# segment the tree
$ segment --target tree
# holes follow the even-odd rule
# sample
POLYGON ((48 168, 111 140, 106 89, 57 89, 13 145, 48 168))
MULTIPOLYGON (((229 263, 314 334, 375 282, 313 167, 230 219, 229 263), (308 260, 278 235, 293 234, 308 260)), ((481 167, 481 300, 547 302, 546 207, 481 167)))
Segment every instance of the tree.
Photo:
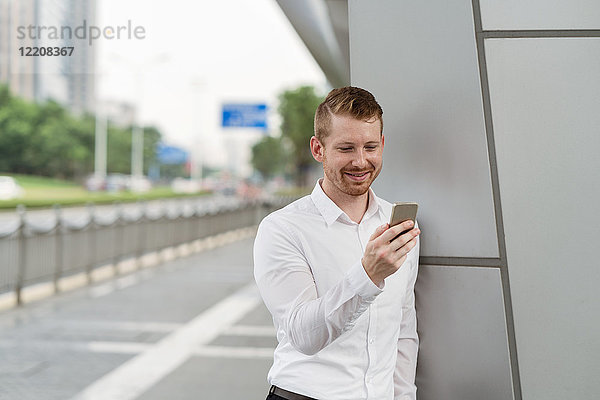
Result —
POLYGON ((292 149, 290 160, 293 164, 294 173, 296 180, 296 184, 303 187, 307 185, 308 172, 312 166, 316 165, 310 151, 309 142, 314 130, 314 114, 318 105, 322 102, 323 98, 315 93, 315 89, 311 86, 303 86, 296 89, 284 91, 279 97, 280 103, 278 110, 282 118, 281 131, 282 137, 289 139, 292 149))
POLYGON ((81 135, 76 134, 76 130, 82 127, 77 125, 78 119, 68 114, 66 109, 54 101, 48 101, 42 104, 37 105, 37 112, 33 122, 33 134, 23 160, 29 169, 29 173, 61 178, 72 179, 82 172, 81 166, 91 157, 90 149, 80 142, 81 135))
POLYGON ((144 172, 147 176, 150 166, 157 163, 157 156, 156 152, 157 144, 162 140, 162 136, 160 132, 156 127, 152 126, 147 126, 143 128, 144 135, 143 154, 143 164, 144 172))
POLYGON ((69 114, 63 106, 51 100, 37 104, 12 96, 6 87, 0 87, 0 171, 73 179, 83 176, 91 169, 93 145, 93 125, 89 116, 75 117, 69 114))
MULTIPOLYGON (((111 173, 117 173, 130 174, 131 170, 131 154, 132 132, 132 127, 123 128, 109 123, 108 130, 108 150, 107 155, 108 171, 111 173)), ((143 161, 144 173, 147 174, 149 166, 156 162, 156 156, 155 151, 157 143, 161 141, 161 134, 156 127, 143 127, 144 140, 143 141, 143 161)))
POLYGON ((131 143, 132 135, 131 128, 123 128, 113 124, 108 121, 107 128, 107 173, 114 173, 129 174, 131 170, 131 143))
POLYGON ((251 163, 255 170, 257 170, 267 180, 278 173, 282 172, 285 165, 286 155, 280 138, 276 138, 269 136, 265 136, 252 147, 252 154, 251 163))
MULTIPOLYGON (((95 116, 87 114, 80 116, 72 115, 61 105, 51 100, 40 103, 29 102, 12 95, 7 87, 0 85, 0 172, 29 174, 70 179, 78 179, 93 171, 94 157, 95 116)), ((109 125, 108 134, 108 168, 110 172, 129 173, 131 164, 131 129, 109 125)), ((144 127, 144 163, 147 168, 155 158, 155 147, 162 137, 160 133, 155 127, 144 127)))
POLYGON ((37 111, 35 105, 14 97, 10 93, 7 87, 0 87, 0 172, 29 173, 28 165, 24 160, 25 154, 30 146, 34 132, 32 122, 35 119, 37 111))

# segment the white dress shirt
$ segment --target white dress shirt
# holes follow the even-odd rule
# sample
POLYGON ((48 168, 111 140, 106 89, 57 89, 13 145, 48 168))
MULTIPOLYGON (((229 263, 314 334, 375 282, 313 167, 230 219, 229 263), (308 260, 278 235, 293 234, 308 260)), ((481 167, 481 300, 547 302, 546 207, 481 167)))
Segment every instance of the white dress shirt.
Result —
POLYGON ((274 362, 268 374, 269 383, 290 391, 323 400, 386 399, 416 400, 415 374, 418 345, 414 299, 414 286, 417 275, 419 244, 409 252, 405 262, 397 272, 387 278, 380 288, 371 281, 360 262, 368 240, 377 227, 389 222, 391 204, 379 198, 369 188, 369 201, 367 210, 359 224, 352 221, 323 191, 318 181, 312 193, 269 215, 260 224, 254 246, 254 274, 261 296, 272 315, 277 334, 278 344, 274 353, 274 362))

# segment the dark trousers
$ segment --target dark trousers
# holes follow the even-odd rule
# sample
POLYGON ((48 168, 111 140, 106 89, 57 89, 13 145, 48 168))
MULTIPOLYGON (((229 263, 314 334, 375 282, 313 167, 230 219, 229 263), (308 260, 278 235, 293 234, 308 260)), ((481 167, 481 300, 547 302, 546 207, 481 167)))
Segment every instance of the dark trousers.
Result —
POLYGON ((285 400, 285 399, 275 394, 268 394, 266 400, 285 400))
POLYGON ((266 400, 316 400, 303 395, 292 392, 287 391, 280 388, 276 388, 275 386, 272 386, 269 391, 269 393, 266 400), (278 394, 274 393, 277 392, 278 394))

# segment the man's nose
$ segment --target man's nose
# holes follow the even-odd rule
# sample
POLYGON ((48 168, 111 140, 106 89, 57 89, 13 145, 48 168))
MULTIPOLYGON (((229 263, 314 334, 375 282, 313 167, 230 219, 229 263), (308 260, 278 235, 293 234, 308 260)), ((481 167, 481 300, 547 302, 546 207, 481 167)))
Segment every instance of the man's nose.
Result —
POLYGON ((365 167, 367 165, 366 154, 364 150, 358 150, 355 157, 353 159, 352 165, 356 167, 361 168, 365 167))

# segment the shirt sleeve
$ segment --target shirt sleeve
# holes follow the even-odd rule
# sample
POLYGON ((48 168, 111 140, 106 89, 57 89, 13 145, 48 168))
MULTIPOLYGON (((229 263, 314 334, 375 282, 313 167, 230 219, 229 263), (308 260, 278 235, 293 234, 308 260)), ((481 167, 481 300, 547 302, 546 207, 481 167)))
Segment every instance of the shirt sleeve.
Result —
POLYGON ((301 245, 290 228, 283 223, 269 216, 260 224, 254 246, 254 274, 260 293, 278 328, 283 330, 292 346, 298 351, 307 355, 313 355, 331 343, 346 331, 352 329, 357 319, 382 290, 370 280, 359 259, 340 281, 319 297, 311 270, 302 252, 301 245))
POLYGON ((406 292, 404 298, 402 308, 402 316, 398 339, 398 349, 396 365, 394 376, 394 400, 416 400, 416 389, 415 381, 419 341, 417 330, 414 287, 417 278, 420 243, 420 239, 418 239, 417 244, 411 251, 407 260, 411 269, 406 292))

